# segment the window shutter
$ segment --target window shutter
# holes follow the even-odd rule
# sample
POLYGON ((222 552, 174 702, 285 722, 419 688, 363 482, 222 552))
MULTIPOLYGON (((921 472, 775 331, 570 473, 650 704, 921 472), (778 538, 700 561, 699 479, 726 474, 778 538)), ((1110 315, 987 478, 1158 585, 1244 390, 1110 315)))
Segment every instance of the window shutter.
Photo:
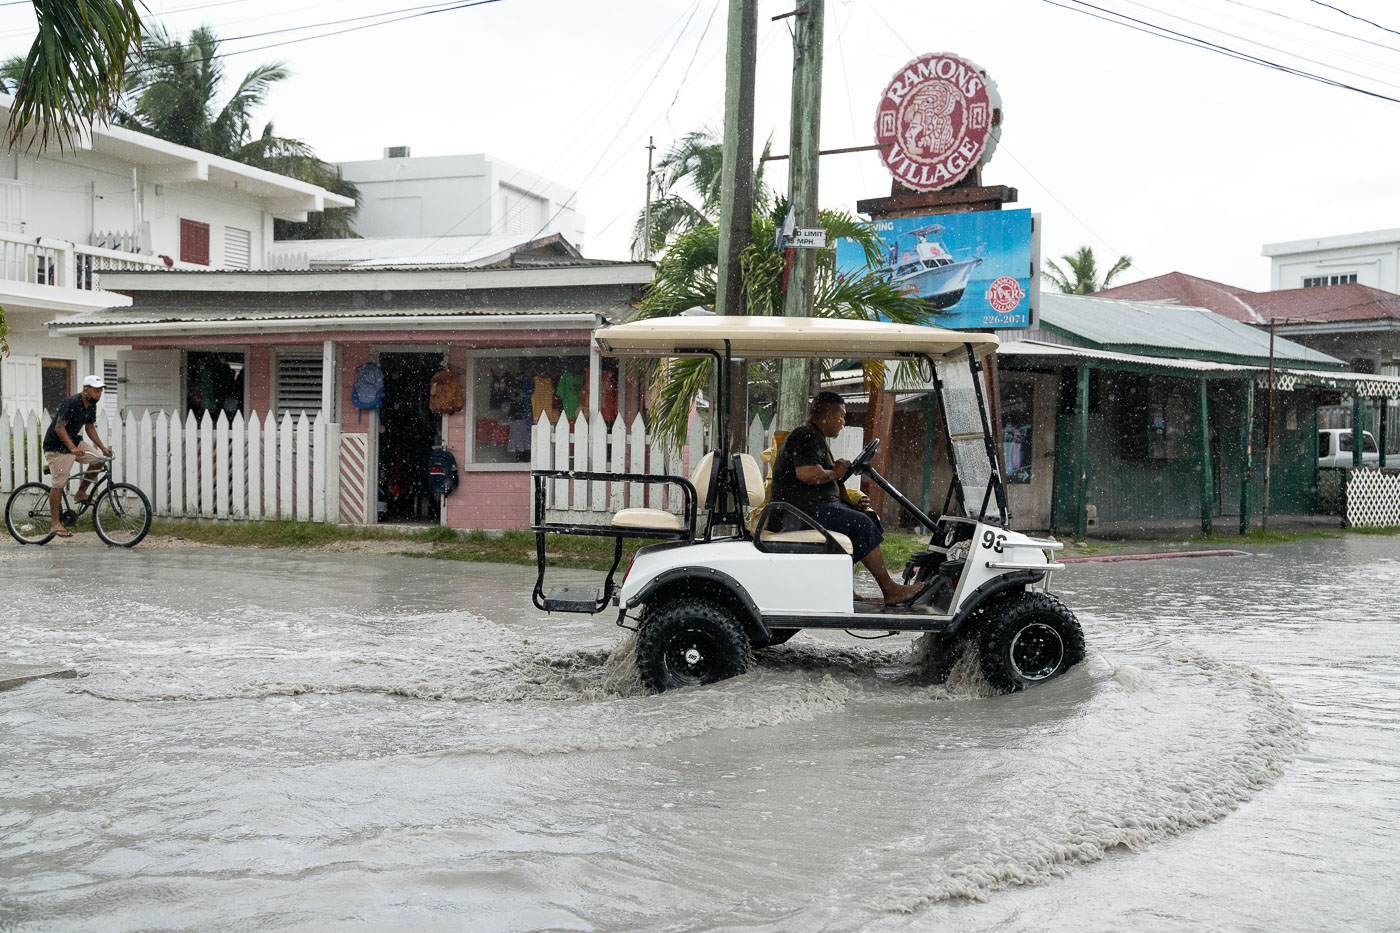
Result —
POLYGON ((247 230, 231 227, 224 227, 224 264, 226 268, 246 270, 251 268, 251 233, 247 230))
POLYGON ((118 404, 117 400, 119 371, 118 366, 118 361, 113 359, 105 359, 103 363, 103 372, 104 390, 101 404, 104 412, 109 418, 114 419, 118 416, 118 404))
POLYGON ((210 237, 210 226, 205 223, 184 219, 180 219, 180 257, 182 262, 204 265, 209 265, 210 237))
POLYGON ((278 356, 276 386, 276 413, 279 419, 285 412, 296 416, 305 411, 310 417, 320 411, 322 394, 322 356, 318 353, 314 354, 292 351, 278 356))

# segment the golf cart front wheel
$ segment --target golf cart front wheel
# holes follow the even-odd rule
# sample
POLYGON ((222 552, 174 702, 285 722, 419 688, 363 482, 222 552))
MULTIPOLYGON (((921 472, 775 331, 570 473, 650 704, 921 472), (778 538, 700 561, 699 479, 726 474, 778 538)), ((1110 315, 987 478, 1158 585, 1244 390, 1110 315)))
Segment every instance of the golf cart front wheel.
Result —
POLYGON ((1021 690, 1052 679, 1082 660, 1085 652, 1083 632, 1074 614, 1057 599, 1049 594, 1027 592, 1000 602, 996 613, 983 623, 979 636, 979 650, 982 673, 991 686, 1003 693, 1021 690))
POLYGON ((737 619, 723 607, 704 600, 677 600, 660 607, 649 615, 640 628, 637 640, 637 663, 641 681, 648 690, 657 693, 680 687, 709 684, 744 673, 749 665, 750 645, 737 619))

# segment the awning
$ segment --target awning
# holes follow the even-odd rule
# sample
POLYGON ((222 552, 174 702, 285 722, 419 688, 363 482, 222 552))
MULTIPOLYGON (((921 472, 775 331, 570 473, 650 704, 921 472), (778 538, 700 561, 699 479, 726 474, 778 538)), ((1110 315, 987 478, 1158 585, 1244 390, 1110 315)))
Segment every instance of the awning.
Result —
POLYGON ((724 352, 726 341, 735 358, 888 358, 924 354, 938 360, 966 356, 969 343, 976 356, 996 351, 999 340, 994 334, 958 332, 934 327, 842 319, 732 316, 697 317, 683 316, 642 320, 601 329, 593 335, 601 351, 608 356, 700 356, 707 351, 724 352))

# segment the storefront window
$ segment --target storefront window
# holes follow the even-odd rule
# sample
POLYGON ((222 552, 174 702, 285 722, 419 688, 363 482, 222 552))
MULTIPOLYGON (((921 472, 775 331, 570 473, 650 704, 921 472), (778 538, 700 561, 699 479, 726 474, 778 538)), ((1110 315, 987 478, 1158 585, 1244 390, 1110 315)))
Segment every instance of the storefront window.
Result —
POLYGON ((1003 455, 1007 482, 1011 484, 1030 483, 1032 478, 1033 450, 1034 393, 1032 383, 1006 381, 1003 385, 1001 399, 1002 413, 1003 455))
POLYGON ((206 411, 215 416, 222 414, 229 417, 243 409, 246 360, 243 352, 211 352, 189 351, 186 356, 186 391, 187 409, 200 418, 206 411))
MULTIPOLYGON (((473 463, 527 463, 530 459, 532 429, 543 413, 554 423, 562 416, 574 420, 581 411, 586 411, 589 391, 587 355, 558 357, 484 357, 476 360, 473 393, 473 463)), ((617 414, 616 361, 606 360, 603 364, 601 407, 604 418, 610 422, 617 414)))

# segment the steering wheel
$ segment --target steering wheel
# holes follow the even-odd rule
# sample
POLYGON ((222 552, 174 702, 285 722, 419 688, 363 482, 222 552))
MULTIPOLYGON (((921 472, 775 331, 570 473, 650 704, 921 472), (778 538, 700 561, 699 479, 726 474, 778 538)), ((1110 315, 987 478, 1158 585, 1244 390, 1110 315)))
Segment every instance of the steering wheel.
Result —
POLYGON ((850 462, 850 468, 843 480, 851 476, 863 473, 870 465, 876 452, 880 445, 880 438, 876 437, 850 462))

